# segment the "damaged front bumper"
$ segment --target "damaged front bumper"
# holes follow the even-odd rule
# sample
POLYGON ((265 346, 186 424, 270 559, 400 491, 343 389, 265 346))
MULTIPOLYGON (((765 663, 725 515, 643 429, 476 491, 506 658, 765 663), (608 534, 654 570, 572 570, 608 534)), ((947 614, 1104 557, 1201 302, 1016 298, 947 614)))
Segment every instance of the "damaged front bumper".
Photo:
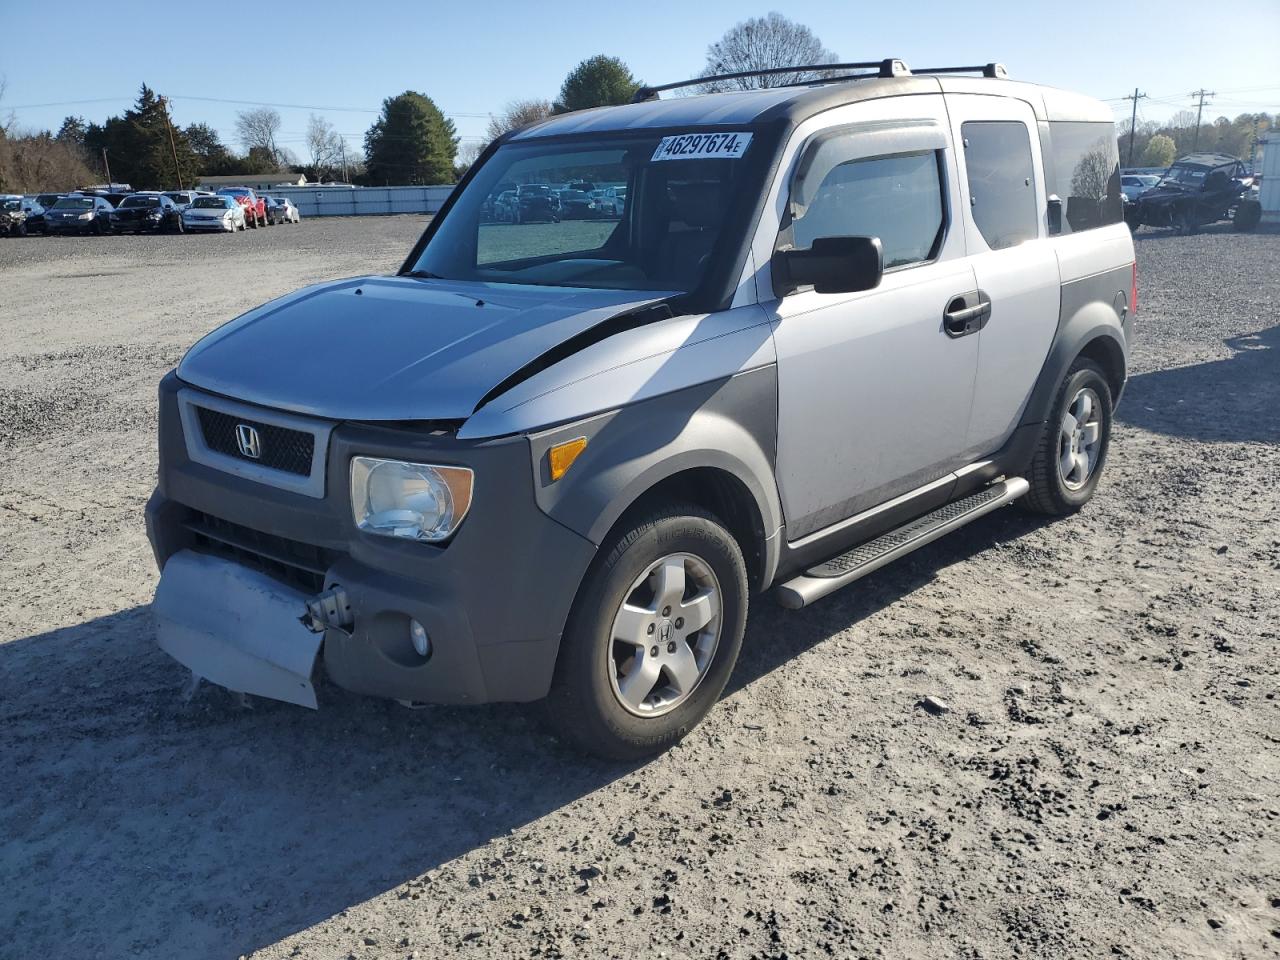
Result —
POLYGON ((323 637, 304 626, 300 618, 309 597, 247 566, 185 549, 167 560, 152 607, 158 645, 197 676, 235 691, 286 701, 313 708, 318 707, 312 678, 323 637))
POLYGON ((317 497, 283 489, 191 459, 184 441, 176 396, 181 384, 171 374, 160 386, 160 482, 146 509, 147 532, 162 574, 155 605, 161 646, 200 676, 237 690, 314 706, 313 665, 339 686, 355 693, 420 702, 459 704, 540 699, 550 687, 562 631, 576 590, 596 550, 594 544, 547 516, 535 501, 532 459, 527 439, 516 437, 495 441, 461 441, 445 435, 351 423, 336 423, 325 437, 324 480, 317 497), (463 464, 478 477, 472 508, 457 534, 444 547, 377 536, 356 529, 350 506, 349 465, 355 455, 463 464), (341 588, 344 609, 316 617, 315 601, 336 588, 341 588), (430 643, 426 656, 414 644, 424 631, 430 643))

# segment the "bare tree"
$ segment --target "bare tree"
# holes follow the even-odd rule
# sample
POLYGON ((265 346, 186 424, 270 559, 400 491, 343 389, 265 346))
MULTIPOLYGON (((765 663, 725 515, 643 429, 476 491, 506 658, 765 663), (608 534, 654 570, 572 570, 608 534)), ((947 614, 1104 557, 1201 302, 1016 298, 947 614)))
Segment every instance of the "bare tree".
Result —
POLYGON ((311 113, 306 134, 306 144, 310 156, 311 166, 315 169, 317 177, 324 171, 333 169, 341 163, 344 144, 341 137, 330 123, 322 117, 311 113))
POLYGON ((510 101, 501 114, 491 116, 486 132, 486 137, 490 141, 512 130, 542 121, 551 115, 552 105, 549 101, 538 99, 510 101))
POLYGON ((237 113, 236 128, 237 136, 246 151, 257 149, 271 156, 279 166, 284 158, 276 142, 283 122, 280 115, 275 109, 261 107, 237 113))
MULTIPOLYGON (((836 62, 837 55, 825 47, 809 27, 791 21, 777 12, 770 12, 767 16, 748 19, 735 25, 719 40, 708 47, 706 64, 701 76, 836 62)), ((818 79, 828 75, 829 71, 799 71, 791 73, 747 77, 704 84, 697 88, 702 92, 716 92, 738 89, 759 89, 818 79)))

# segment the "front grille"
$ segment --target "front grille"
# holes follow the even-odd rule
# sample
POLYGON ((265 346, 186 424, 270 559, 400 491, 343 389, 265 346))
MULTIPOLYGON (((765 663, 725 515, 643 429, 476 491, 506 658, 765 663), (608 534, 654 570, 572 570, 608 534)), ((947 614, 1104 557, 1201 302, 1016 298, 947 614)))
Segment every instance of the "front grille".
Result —
POLYGON ((206 446, 212 451, 250 463, 304 477, 311 476, 315 439, 313 433, 286 428, 236 416, 206 407, 196 406, 206 446), (237 437, 237 428, 240 424, 257 430, 260 443, 260 457, 250 457, 241 452, 237 437))
POLYGON ((311 593, 323 591, 325 572, 344 555, 340 552, 266 533, 193 510, 183 525, 195 535, 197 549, 249 566, 285 583, 311 593))

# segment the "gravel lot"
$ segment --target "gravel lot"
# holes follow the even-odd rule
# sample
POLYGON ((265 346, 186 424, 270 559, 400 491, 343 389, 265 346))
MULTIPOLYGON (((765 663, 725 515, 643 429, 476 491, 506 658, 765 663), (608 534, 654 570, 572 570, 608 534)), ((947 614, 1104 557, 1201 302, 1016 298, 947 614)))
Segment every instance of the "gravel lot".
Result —
POLYGON ((1048 526, 1013 509, 1001 511, 797 615, 759 599, 727 698, 681 747, 638 768, 585 762, 551 740, 523 707, 409 710, 327 689, 319 713, 258 700, 249 709, 207 684, 184 700, 182 671, 152 645, 147 605, 156 581, 141 514, 154 480, 154 384, 198 336, 251 305, 314 280, 395 268, 424 224, 420 217, 301 223, 236 236, 0 240, 0 587, 0 956, 5 957, 763 957, 1255 957, 1280 955, 1280 636, 1280 237, 1211 231, 1190 238, 1140 234, 1141 335, 1106 477, 1097 500, 1080 515, 1048 526), (953 709, 936 717, 914 706, 925 694, 943 698, 953 709))

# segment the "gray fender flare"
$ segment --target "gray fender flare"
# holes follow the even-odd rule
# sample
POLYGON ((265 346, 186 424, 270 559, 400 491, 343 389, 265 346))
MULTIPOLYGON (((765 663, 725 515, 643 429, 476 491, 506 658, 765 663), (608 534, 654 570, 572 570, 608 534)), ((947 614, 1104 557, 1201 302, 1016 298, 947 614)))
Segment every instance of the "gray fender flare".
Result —
MULTIPOLYGON (((1021 424, 1042 423, 1048 419, 1059 387, 1072 363, 1083 353, 1100 356, 1110 379, 1122 386, 1127 376, 1127 356, 1124 331, 1114 306, 1095 300, 1079 306, 1060 326, 1026 406, 1021 424)), ((1067 307, 1068 288, 1064 287, 1064 314, 1067 307)), ((1118 401, 1120 392, 1117 388, 1114 399, 1118 401)))
POLYGON ((624 512, 658 484, 686 471, 709 468, 735 480, 754 506, 763 583, 769 583, 777 567, 782 513, 774 472, 776 437, 776 367, 769 366, 647 400, 611 412, 530 436, 538 504, 548 515, 599 546, 624 512), (547 450, 554 445, 579 437, 587 437, 588 444, 568 472, 557 482, 550 479, 547 450))

